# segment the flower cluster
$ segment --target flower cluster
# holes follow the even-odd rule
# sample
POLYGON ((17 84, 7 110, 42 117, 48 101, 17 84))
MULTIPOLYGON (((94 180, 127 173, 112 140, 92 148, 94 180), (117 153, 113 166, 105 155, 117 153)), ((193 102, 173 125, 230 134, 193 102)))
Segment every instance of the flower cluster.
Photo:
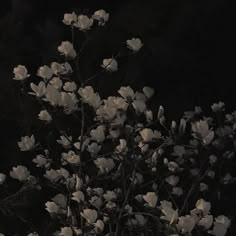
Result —
MULTIPOLYGON (((41 180, 47 181, 50 186, 55 186, 57 194, 51 197, 45 204, 45 209, 56 222, 57 230, 48 234, 53 235, 70 236, 77 235, 127 235, 151 232, 156 235, 176 236, 187 235, 208 235, 224 236, 231 224, 230 218, 222 214, 214 216, 211 212, 212 205, 207 193, 216 191, 215 186, 210 184, 214 180, 219 181, 219 186, 233 183, 235 179, 229 172, 222 173, 222 160, 229 163, 234 155, 235 146, 236 113, 224 114, 224 103, 212 104, 212 110, 216 119, 204 116, 202 110, 197 106, 194 111, 186 112, 180 121, 167 121, 162 105, 156 114, 148 108, 149 99, 154 95, 155 90, 147 86, 140 91, 135 91, 129 86, 121 86, 116 96, 110 96, 103 100, 91 85, 82 86, 69 78, 74 72, 71 65, 67 62, 63 63, 52 62, 50 66, 45 65, 38 68, 37 75, 42 80, 37 84, 30 82, 31 91, 27 94, 34 95, 43 107, 38 116, 39 120, 47 124, 53 121, 58 113, 82 121, 78 133, 60 130, 61 135, 56 138, 55 150, 62 150, 57 155, 43 146, 40 142, 44 143, 37 134, 22 137, 18 144, 20 150, 26 152, 32 152, 32 161, 37 168, 41 169, 42 176, 33 176, 26 166, 20 165, 13 167, 9 173, 10 177, 23 183, 33 182, 41 187, 42 192, 41 180), (93 115, 92 126, 85 116, 86 112, 93 115), (217 123, 219 119, 223 120, 223 126, 217 123)), ((95 21, 102 27, 109 20, 109 14, 104 10, 98 10, 91 17, 84 15, 78 15, 74 12, 64 14, 63 23, 84 32, 91 29, 95 21)), ((75 59, 77 54, 72 43, 64 40, 58 48, 59 53, 70 59, 75 59)), ((118 61, 114 58, 103 59, 101 67, 108 72, 114 72, 118 70, 118 61)), ((141 49, 143 44, 139 38, 132 38, 126 42, 127 48, 135 53, 141 49)), ((29 77, 26 67, 19 65, 14 70, 15 80, 22 80, 29 77)), ((0 186, 5 183, 8 174, 0 173, 0 186)), ((31 236, 38 233, 30 233, 31 236)))

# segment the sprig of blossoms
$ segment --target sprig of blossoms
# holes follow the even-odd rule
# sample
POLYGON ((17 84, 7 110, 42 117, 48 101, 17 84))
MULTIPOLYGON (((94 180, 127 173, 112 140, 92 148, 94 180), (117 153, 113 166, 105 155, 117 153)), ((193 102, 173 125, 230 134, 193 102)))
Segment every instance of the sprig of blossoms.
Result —
MULTIPOLYGON (((50 215, 52 220, 57 219, 55 223, 56 232, 48 233, 58 235, 106 235, 111 234, 118 235, 158 228, 156 234, 177 236, 182 235, 193 235, 198 231, 204 234, 204 232, 217 236, 224 236, 231 224, 231 219, 223 215, 213 216, 210 211, 214 204, 203 199, 210 189, 214 195, 214 188, 209 183, 209 179, 220 179, 220 184, 229 184, 235 179, 230 173, 226 173, 222 176, 217 170, 217 164, 220 157, 216 157, 216 151, 220 150, 224 159, 229 161, 234 157, 235 147, 236 114, 232 113, 225 116, 226 127, 217 127, 217 119, 202 117, 203 110, 196 106, 194 111, 187 112, 180 120, 169 123, 165 116, 165 109, 161 104, 157 112, 151 111, 148 107, 148 101, 155 93, 154 89, 146 86, 140 91, 136 91, 130 86, 121 86, 118 90, 116 96, 101 97, 92 86, 73 80, 76 72, 69 63, 52 62, 50 66, 45 65, 38 68, 37 75, 41 80, 38 84, 30 83, 30 95, 36 97, 42 107, 37 118, 41 120, 41 124, 52 123, 50 135, 55 133, 53 145, 49 143, 46 149, 44 145, 51 137, 42 137, 42 142, 36 135, 37 144, 36 146, 34 135, 21 137, 18 146, 21 151, 34 151, 32 161, 41 174, 34 177, 25 165, 16 165, 9 173, 10 177, 26 184, 36 184, 46 183, 54 188, 57 193, 45 203, 45 209, 50 215), (60 131, 58 119, 65 116, 73 121, 65 124, 60 131), (193 182, 190 187, 188 179, 193 182)), ((98 26, 104 26, 109 18, 109 13, 102 9, 89 16, 73 12, 64 14, 63 23, 82 33, 93 29, 96 21, 98 26)), ((63 41, 58 47, 58 52, 68 60, 77 60, 76 46, 69 41, 63 41)), ((103 59, 101 67, 102 72, 114 72, 118 70, 119 56, 103 59)), ((131 38, 126 41, 126 47, 136 53, 144 46, 140 38, 131 38)), ((15 80, 23 80, 29 77, 26 67, 20 65, 14 69, 15 80)), ((218 115, 224 112, 224 103, 212 104, 212 110, 218 115)), ((0 172, 0 184, 4 186, 6 179, 6 175, 0 172)))

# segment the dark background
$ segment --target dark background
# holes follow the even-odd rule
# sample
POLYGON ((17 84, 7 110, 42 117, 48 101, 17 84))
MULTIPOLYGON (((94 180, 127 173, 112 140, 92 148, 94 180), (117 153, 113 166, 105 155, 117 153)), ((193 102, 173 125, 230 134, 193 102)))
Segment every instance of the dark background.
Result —
MULTIPOLYGON (((21 101, 16 81, 12 80, 13 76, 12 69, 19 64, 25 64, 31 74, 35 74, 37 68, 58 58, 56 49, 62 40, 69 39, 70 35, 68 28, 61 23, 65 12, 75 11, 92 14, 96 10, 103 8, 110 13, 110 21, 101 31, 97 33, 83 55, 82 73, 86 77, 92 75, 99 67, 103 58, 115 55, 126 39, 133 37, 140 37, 144 43, 144 46, 138 55, 120 60, 120 70, 112 76, 102 75, 91 84, 105 95, 113 93, 122 85, 129 85, 135 88, 141 88, 145 85, 155 88, 154 106, 164 105, 168 115, 167 119, 174 119, 180 117, 184 111, 193 109, 195 105, 201 106, 204 110, 208 111, 211 103, 221 101, 225 102, 229 112, 235 110, 235 43, 234 8, 230 6, 228 1, 218 0, 200 0, 196 1, 190 0, 137 0, 131 1, 93 0, 82 1, 76 0, 11 0, 1 2, 0 15, 0 104, 1 108, 0 117, 0 144, 1 148, 0 163, 0 171, 8 170, 20 157, 16 142, 22 134, 22 130, 31 125, 33 116, 38 112, 32 99, 21 101)), ((19 230, 25 227, 19 224, 19 230)), ((0 225, 5 223, 0 220, 0 225)))

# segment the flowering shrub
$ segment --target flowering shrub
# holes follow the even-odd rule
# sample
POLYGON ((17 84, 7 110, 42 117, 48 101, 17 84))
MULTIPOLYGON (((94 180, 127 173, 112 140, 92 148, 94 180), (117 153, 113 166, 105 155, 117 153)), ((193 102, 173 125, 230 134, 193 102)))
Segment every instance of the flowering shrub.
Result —
MULTIPOLYGON (((116 96, 101 98, 98 92, 87 83, 97 75, 85 80, 79 74, 80 50, 76 50, 75 33, 83 33, 97 27, 103 27, 109 19, 109 14, 104 10, 98 10, 92 16, 78 15, 74 12, 64 14, 63 23, 72 28, 72 42, 64 41, 58 47, 58 51, 65 59, 64 63, 55 62, 39 67, 36 74, 39 79, 39 83, 34 83, 25 66, 19 65, 14 68, 15 80, 21 80, 29 90, 25 95, 34 96, 42 107, 38 114, 38 118, 46 128, 46 133, 54 132, 57 137, 53 145, 48 144, 47 135, 43 137, 37 134, 24 134, 17 143, 21 152, 32 152, 34 167, 33 171, 22 165, 13 166, 9 173, 0 173, 0 185, 5 185, 9 176, 22 184, 22 188, 32 188, 38 191, 44 191, 45 186, 52 188, 56 193, 45 202, 45 209, 55 223, 55 229, 47 234, 68 236, 77 235, 104 235, 108 236, 129 235, 163 235, 167 236, 194 235, 206 235, 225 236, 231 224, 231 218, 222 214, 214 215, 214 206, 211 202, 215 196, 209 193, 217 193, 219 199, 221 186, 233 183, 235 179, 230 173, 222 171, 225 164, 234 158, 235 146, 236 112, 225 115, 225 105, 221 102, 212 105, 213 117, 206 117, 199 106, 193 111, 186 112, 180 121, 167 121, 162 105, 156 114, 147 107, 155 91, 149 87, 145 87, 140 91, 135 91, 129 86, 121 86, 116 96), (57 122, 62 116, 77 121, 77 127, 71 126, 58 130, 57 122)), ((119 67, 119 53, 118 56, 104 59, 101 63, 101 70, 105 73, 115 73, 119 67)), ((127 49, 136 54, 144 45, 140 38, 133 38, 126 41, 127 49)), ((39 235, 35 232, 28 232, 28 236, 39 235)), ((7 204, 8 197, 2 200, 7 204)))

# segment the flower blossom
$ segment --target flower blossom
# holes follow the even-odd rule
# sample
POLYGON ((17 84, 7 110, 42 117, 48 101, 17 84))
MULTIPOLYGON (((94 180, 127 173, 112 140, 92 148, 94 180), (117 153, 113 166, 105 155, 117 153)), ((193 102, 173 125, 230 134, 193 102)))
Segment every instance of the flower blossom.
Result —
POLYGON ((66 25, 70 25, 74 24, 77 20, 77 14, 76 16, 75 12, 71 12, 73 13, 65 13, 64 15, 64 19, 61 21, 66 25))
POLYGON ((118 70, 118 65, 117 61, 113 58, 109 58, 107 59, 103 59, 103 65, 102 63, 101 67, 110 72, 114 72, 118 70))
POLYGON ((139 51, 142 47, 143 45, 140 39, 138 38, 133 38, 131 39, 126 41, 127 47, 131 50, 135 52, 139 51))
POLYGON ((202 139, 203 143, 207 145, 211 143, 211 142, 214 138, 214 131, 209 130, 209 126, 206 120, 201 120, 194 123, 192 123, 192 130, 194 133, 193 135, 202 139))
POLYGON ((111 171, 115 166, 115 164, 113 160, 114 159, 108 158, 96 158, 98 159, 94 160, 95 165, 98 167, 101 172, 102 173, 111 171))
POLYGON ((20 181, 24 181, 27 180, 30 175, 30 173, 26 167, 21 165, 17 165, 19 166, 13 167, 12 171, 10 171, 10 175, 11 177, 20 181))
POLYGON ((37 85, 33 84, 35 83, 30 83, 30 86, 33 91, 34 92, 30 92, 28 93, 37 97, 41 97, 45 95, 46 93, 46 87, 44 82, 42 81, 37 85))
POLYGON ((50 213, 58 213, 60 209, 60 208, 55 202, 49 201, 45 203, 46 207, 46 210, 50 213))
POLYGON ((129 98, 134 99, 135 95, 133 89, 129 86, 126 87, 122 86, 118 91, 118 92, 123 98, 127 100, 129 98))
POLYGON ((51 68, 46 65, 45 65, 41 67, 40 66, 37 72, 37 75, 45 80, 45 81, 50 79, 53 75, 53 72, 51 68))
POLYGON ((35 142, 34 135, 29 136, 31 137, 27 136, 21 137, 21 141, 18 142, 18 145, 21 151, 28 151, 32 150, 35 146, 35 142))
POLYGON ((101 26, 105 25, 105 24, 109 19, 109 13, 107 13, 104 9, 100 9, 100 10, 95 11, 92 17, 94 19, 98 21, 98 25, 101 26))
POLYGON ((96 141, 100 143, 104 141, 105 139, 105 135, 104 130, 105 132, 105 127, 104 125, 100 125, 95 129, 93 129, 90 131, 91 139, 96 141))
POLYGON ((158 198, 155 192, 149 192, 145 195, 143 195, 143 199, 147 202, 150 207, 155 208, 155 207, 157 203, 158 198))
POLYGON ((76 27, 80 29, 78 30, 84 31, 89 30, 93 24, 93 19, 88 17, 89 16, 83 15, 82 14, 78 16, 76 24, 75 22, 74 25, 76 27))
POLYGON ((153 133, 153 130, 148 128, 147 128, 143 129, 143 130, 139 132, 144 142, 149 142, 153 140, 155 137, 155 139, 159 139, 161 135, 160 132, 156 131, 156 129, 153 133))
POLYGON ((73 46, 73 44, 72 44, 68 41, 64 41, 61 43, 62 44, 58 46, 58 50, 61 54, 70 59, 74 59, 76 56, 76 52, 73 46))
POLYGON ((97 108, 100 106, 101 102, 100 96, 96 93, 94 91, 92 87, 91 86, 87 86, 83 88, 79 88, 78 92, 82 98, 82 100, 83 102, 88 104, 96 109, 97 108))
POLYGON ((83 202, 85 198, 83 192, 81 191, 77 191, 73 193, 72 194, 73 197, 71 199, 78 202, 79 204, 82 200, 83 202))
POLYGON ((28 73, 27 68, 23 65, 19 65, 13 69, 13 72, 15 75, 16 76, 12 79, 17 80, 24 80, 30 76, 28 73))
POLYGON ((72 164, 76 164, 77 166, 80 162, 80 156, 76 154, 75 153, 74 151, 70 151, 67 153, 62 153, 62 156, 63 160, 64 160, 69 163, 72 164))
POLYGON ((84 209, 83 212, 80 213, 82 217, 84 217, 87 221, 90 225, 91 224, 96 223, 94 222, 98 219, 97 218, 98 215, 96 210, 90 209, 86 208, 88 209, 84 209))
POLYGON ((41 110, 39 114, 38 113, 38 118, 43 121, 47 121, 48 122, 52 121, 52 117, 51 116, 48 112, 47 110, 41 110))

